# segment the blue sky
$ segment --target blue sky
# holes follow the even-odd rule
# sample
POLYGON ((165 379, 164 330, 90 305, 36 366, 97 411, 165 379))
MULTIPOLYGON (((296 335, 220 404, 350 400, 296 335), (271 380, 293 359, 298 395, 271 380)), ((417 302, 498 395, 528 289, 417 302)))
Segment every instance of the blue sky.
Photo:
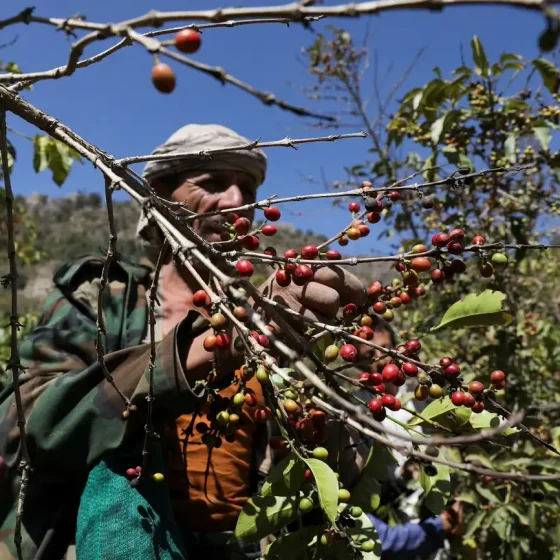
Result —
MULTIPOLYGON (((248 138, 268 140, 316 135, 309 127, 310 122, 273 107, 266 107, 257 100, 231 86, 223 86, 210 77, 176 64, 177 87, 173 95, 165 96, 155 91, 150 82, 151 56, 137 46, 124 49, 100 63, 78 71, 71 78, 41 82, 24 95, 30 102, 58 118, 88 140, 118 157, 149 152, 182 125, 189 123, 218 123, 231 127, 248 138)), ((404 86, 409 88, 421 84, 432 77, 432 68, 437 65, 445 73, 459 65, 460 44, 470 58, 470 40, 474 34, 479 36, 491 59, 503 52, 515 52, 527 57, 538 56, 537 38, 544 26, 544 19, 536 13, 505 7, 451 7, 442 12, 402 11, 366 17, 359 20, 330 18, 314 25, 319 31, 329 24, 344 26, 355 38, 362 39, 369 24, 369 48, 378 50, 382 68, 393 64, 395 69, 387 84, 389 89, 420 47, 426 47, 426 52, 404 86)), ((302 47, 312 43, 313 35, 300 26, 269 25, 210 30, 203 34, 203 47, 195 56, 197 60, 223 67, 237 77, 295 104, 314 107, 294 84, 310 84, 311 79, 298 59, 302 47)), ((364 140, 357 139, 324 144, 305 145, 297 151, 284 148, 270 148, 268 179, 259 192, 263 197, 274 193, 285 196, 321 190, 321 186, 306 183, 301 176, 325 177, 329 181, 345 178, 343 168, 364 161, 369 144, 364 140)), ((14 26, 0 32, 0 44, 19 36, 16 43, 0 51, 0 59, 17 61, 24 71, 46 70, 66 62, 70 39, 47 25, 14 26)), ((78 12, 86 15, 90 22, 118 21, 142 14, 153 8, 161 10, 202 9, 227 5, 208 1, 146 0, 107 3, 84 0, 50 0, 37 3, 36 15, 66 17, 78 12)), ((18 151, 18 161, 12 178, 17 194, 37 192, 60 196, 79 191, 100 192, 104 189, 101 175, 88 164, 76 166, 61 190, 52 182, 48 171, 36 175, 31 167, 32 151, 28 140, 11 136, 18 151)), ((309 203, 292 209, 304 212, 284 217, 296 226, 332 235, 347 223, 348 213, 341 210, 333 212, 327 203, 309 203)), ((382 249, 385 243, 375 242, 375 227, 373 235, 349 247, 359 252, 382 249)), ((27 5, 20 2, 4 2, 0 7, 0 20, 13 14, 27 5)), ((8 125, 26 134, 35 134, 32 127, 12 115, 8 125)), ((114 40, 90 46, 85 54, 90 56, 109 46, 114 40)), ((242 4, 248 6, 269 5, 273 2, 250 0, 242 4)))

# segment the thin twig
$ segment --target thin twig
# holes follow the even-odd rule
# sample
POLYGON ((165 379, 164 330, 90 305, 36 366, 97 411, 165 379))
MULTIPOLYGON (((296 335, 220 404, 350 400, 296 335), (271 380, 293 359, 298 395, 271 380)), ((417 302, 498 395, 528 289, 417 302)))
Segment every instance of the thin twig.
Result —
POLYGON ((26 421, 21 395, 19 374, 22 369, 18 346, 18 331, 20 327, 18 310, 17 287, 18 272, 17 267, 17 257, 15 245, 13 210, 14 196, 11 183, 8 154, 8 149, 6 123, 6 111, 4 104, 0 102, 0 147, 2 163, 2 172, 4 181, 7 218, 7 249, 9 261, 9 281, 5 281, 6 287, 8 282, 11 288, 11 306, 10 325, 11 329, 10 350, 10 356, 8 366, 12 373, 13 388, 16 407, 17 421, 20 437, 19 462, 19 469, 21 480, 17 504, 16 522, 14 540, 19 560, 23 559, 21 546, 22 542, 21 532, 26 494, 31 466, 27 444, 26 421))

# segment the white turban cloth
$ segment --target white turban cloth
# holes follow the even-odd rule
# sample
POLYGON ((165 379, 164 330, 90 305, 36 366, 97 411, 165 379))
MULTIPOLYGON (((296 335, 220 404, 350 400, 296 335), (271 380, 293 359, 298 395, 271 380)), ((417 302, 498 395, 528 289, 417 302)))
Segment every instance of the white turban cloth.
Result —
MULTIPOLYGON (((266 174, 267 162, 265 154, 259 149, 234 151, 182 159, 159 160, 149 161, 143 170, 143 176, 147 181, 188 171, 243 171, 252 176, 259 186, 264 180, 266 174)), ((160 155, 178 153, 197 153, 215 149, 221 149, 247 145, 250 141, 228 128, 220 125, 210 125, 190 124, 181 128, 171 135, 166 141, 152 152, 153 155, 160 155)))

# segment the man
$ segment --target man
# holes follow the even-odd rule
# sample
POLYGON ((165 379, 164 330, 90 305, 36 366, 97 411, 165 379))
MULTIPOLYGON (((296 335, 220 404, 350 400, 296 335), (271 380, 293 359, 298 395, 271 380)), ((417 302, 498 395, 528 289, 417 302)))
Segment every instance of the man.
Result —
MULTIPOLYGON (((192 295, 200 286, 168 253, 161 272, 158 293, 153 423, 155 436, 148 440, 146 464, 143 454, 149 360, 147 295, 162 237, 153 223, 142 219, 139 230, 152 266, 141 265, 122 259, 111 267, 105 295, 104 315, 106 328, 104 365, 112 380, 107 379, 96 355, 97 294, 103 259, 87 256, 63 266, 54 277, 55 289, 48 299, 38 328, 21 344, 21 394, 26 417, 31 471, 23 515, 22 559, 59 560, 75 538, 78 560, 110 559, 251 558, 261 556, 257 545, 227 544, 240 510, 271 467, 267 426, 254 423, 254 414, 244 411, 236 441, 212 449, 211 463, 208 469, 208 452, 193 425, 205 419, 207 391, 200 382, 210 373, 214 355, 204 350, 203 341, 210 333, 206 312, 193 306, 192 295), (153 473, 166 473, 163 483, 144 475, 134 488, 124 473, 138 465, 153 473), (132 406, 127 407, 115 385, 132 406)), ((149 162, 143 173, 159 197, 186 204, 189 210, 198 213, 233 208, 256 201, 256 191, 266 175, 266 158, 260 150, 218 154, 212 158, 149 162)), ((268 297, 279 299, 298 312, 328 320, 334 318, 341 305, 365 302, 366 292, 361 282, 347 271, 322 268, 304 288, 292 284, 284 289, 270 282, 268 297)), ((0 483, 0 560, 17 558, 14 534, 21 448, 12 383, 0 395, 0 453, 7 465, 0 483)), ((188 125, 178 130, 153 153, 190 152, 241 145, 249 142, 229 129, 215 125, 188 125)), ((221 397, 232 396, 231 377, 243 360, 232 344, 217 363, 217 373, 223 384, 221 397)), ((225 220, 223 215, 193 221, 193 228, 207 242, 218 242, 225 220)), ((257 407, 265 404, 257 381, 251 385, 257 396, 257 407)), ((239 214, 253 220, 253 210, 239 214)))

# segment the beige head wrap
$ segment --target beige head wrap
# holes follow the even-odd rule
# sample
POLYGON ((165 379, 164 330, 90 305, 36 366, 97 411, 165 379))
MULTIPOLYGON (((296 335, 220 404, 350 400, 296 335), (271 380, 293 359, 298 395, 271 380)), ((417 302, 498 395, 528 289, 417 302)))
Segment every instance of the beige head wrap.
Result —
MULTIPOLYGON (((266 175, 267 161, 265 154, 259 149, 227 152, 212 155, 211 157, 192 157, 184 159, 164 160, 155 160, 147 163, 142 174, 147 181, 170 176, 187 171, 243 171, 253 176, 259 186, 264 180, 266 175)), ((196 153, 208 150, 241 146, 250 143, 248 139, 241 136, 229 128, 219 125, 188 124, 176 131, 161 145, 152 152, 154 155, 178 153, 196 153)), ((155 262, 162 242, 162 235, 156 224, 149 221, 146 215, 142 212, 137 229, 137 235, 146 252, 149 259, 155 262)))

